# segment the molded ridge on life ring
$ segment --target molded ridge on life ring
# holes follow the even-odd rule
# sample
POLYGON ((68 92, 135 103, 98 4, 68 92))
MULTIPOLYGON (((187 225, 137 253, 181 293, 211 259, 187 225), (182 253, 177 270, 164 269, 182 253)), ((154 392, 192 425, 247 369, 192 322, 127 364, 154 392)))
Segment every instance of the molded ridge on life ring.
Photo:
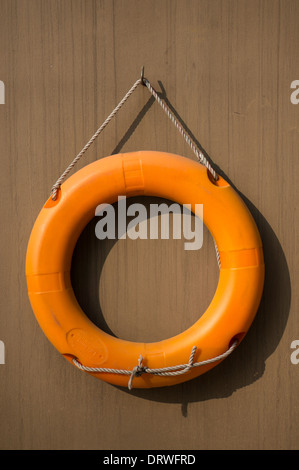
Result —
MULTIPOLYGON (((56 202, 49 198, 39 214, 32 231, 27 249, 26 272, 28 291, 32 308, 40 326, 51 343, 70 363, 75 357, 83 366, 133 370, 142 354, 144 366, 153 369, 187 363, 193 346, 197 347, 194 362, 203 361, 224 353, 236 337, 241 341, 248 330, 256 314, 262 294, 264 281, 264 265, 262 245, 258 229, 247 207, 232 187, 221 176, 216 183, 209 176, 207 169, 198 163, 187 158, 162 152, 141 151, 132 153, 109 156, 88 165, 71 176, 62 184, 56 202), (212 234, 220 253, 221 267, 217 289, 209 307, 196 323, 185 331, 171 338, 152 343, 131 342, 113 337, 102 331, 89 320, 78 304, 71 285, 70 275, 72 255, 77 241, 84 228, 93 217, 97 206, 101 203, 113 204, 120 194, 129 197, 139 195, 156 196, 184 204, 191 204, 193 212, 196 204, 204 204, 203 221, 212 234)), ((146 374, 134 377, 134 387, 141 388, 168 386, 189 380, 204 373, 219 363, 218 362, 191 369, 187 374, 172 376, 161 376, 146 374)), ((87 372, 92 375, 112 384, 127 386, 128 377, 111 373, 87 372)))

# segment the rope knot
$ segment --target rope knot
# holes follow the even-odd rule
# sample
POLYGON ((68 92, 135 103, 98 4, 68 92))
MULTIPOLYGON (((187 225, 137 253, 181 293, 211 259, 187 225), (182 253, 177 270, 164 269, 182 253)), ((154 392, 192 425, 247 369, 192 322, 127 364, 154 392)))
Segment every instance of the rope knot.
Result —
POLYGON ((132 384, 134 377, 140 377, 142 374, 147 372, 147 367, 142 366, 143 358, 140 354, 140 356, 138 361, 138 365, 133 368, 128 385, 129 390, 133 389, 132 388, 132 384))
POLYGON ((222 360, 231 354, 238 344, 238 340, 236 338, 229 348, 223 353, 215 357, 199 362, 194 362, 194 357, 198 347, 193 346, 188 363, 174 366, 169 366, 162 368, 152 369, 142 365, 143 358, 140 354, 137 367, 136 365, 133 370, 123 369, 99 368, 89 367, 82 364, 75 358, 73 358, 73 362, 78 368, 89 372, 106 373, 129 375, 130 377, 128 385, 129 390, 131 390, 134 377, 138 377, 145 373, 161 376, 174 376, 184 374, 188 372, 193 368, 205 365, 222 360))

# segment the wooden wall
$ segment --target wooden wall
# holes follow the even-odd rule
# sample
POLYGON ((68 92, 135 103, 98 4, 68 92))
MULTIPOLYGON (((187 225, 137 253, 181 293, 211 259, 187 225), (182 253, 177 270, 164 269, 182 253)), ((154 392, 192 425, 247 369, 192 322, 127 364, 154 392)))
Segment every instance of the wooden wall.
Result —
MULTIPOLYGON (((299 366, 291 363, 291 342, 299 338, 298 313, 298 140, 299 107, 291 103, 291 82, 299 78, 299 1, 291 0, 0 0, 0 79, 5 85, 5 104, 0 105, 1 270, 0 275, 0 339, 5 343, 5 365, 0 365, 0 449, 296 449, 299 444, 299 366), (266 265, 266 278, 263 299, 252 328, 238 349, 219 366, 197 379, 172 388, 128 391, 100 381, 72 367, 54 348, 44 335, 37 323, 28 300, 25 272, 26 247, 33 224, 57 178, 139 76, 143 64, 146 76, 166 101, 184 127, 212 160, 217 168, 242 194, 258 225, 263 240, 266 265)), ((185 251, 182 240, 99 241, 95 239, 93 220, 80 237, 74 254, 72 276, 76 295, 90 318, 104 329, 128 340, 154 341, 179 333, 196 321, 208 305, 217 286, 218 271, 211 235, 205 230, 203 248, 197 252, 185 251)), ((195 159, 192 152, 144 87, 140 86, 76 168, 113 153, 147 149, 172 152, 195 159)))

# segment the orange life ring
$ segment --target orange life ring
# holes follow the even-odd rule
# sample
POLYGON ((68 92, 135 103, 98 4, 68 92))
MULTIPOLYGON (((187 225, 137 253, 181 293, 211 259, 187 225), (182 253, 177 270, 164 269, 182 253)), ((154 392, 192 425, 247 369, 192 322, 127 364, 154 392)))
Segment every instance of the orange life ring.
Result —
MULTIPOLYGON (((72 362, 74 358, 83 365, 92 368, 107 368, 133 370, 136 366, 139 356, 143 356, 143 365, 151 369, 169 367, 188 362, 193 345, 197 347, 194 360, 204 361, 227 351, 235 338, 242 339, 248 330, 256 314, 262 294, 264 281, 264 263, 261 239, 255 223, 245 204, 232 187, 221 177, 215 182, 205 167, 185 157, 160 152, 142 151, 107 157, 88 165, 70 177, 63 183, 55 201, 50 197, 42 209, 33 228, 28 245, 26 264, 27 285, 31 305, 40 326, 50 341, 67 360, 72 362), (155 196, 175 201, 181 204, 190 204, 194 212, 196 204, 203 204, 203 221, 211 233, 219 250, 221 266, 217 289, 209 307, 196 323, 184 332, 171 338, 152 343, 131 342, 113 337, 102 331, 89 320, 78 304, 71 285, 70 275, 72 255, 79 236, 86 225, 94 216, 96 207, 101 203, 114 203, 119 195, 131 196, 142 195, 155 196)), ((173 385, 194 378, 215 366, 218 362, 197 367, 182 375, 162 376, 143 374, 134 378, 134 387, 145 388, 173 385)), ((105 372, 90 372, 96 377, 113 384, 127 386, 128 376, 105 372)))

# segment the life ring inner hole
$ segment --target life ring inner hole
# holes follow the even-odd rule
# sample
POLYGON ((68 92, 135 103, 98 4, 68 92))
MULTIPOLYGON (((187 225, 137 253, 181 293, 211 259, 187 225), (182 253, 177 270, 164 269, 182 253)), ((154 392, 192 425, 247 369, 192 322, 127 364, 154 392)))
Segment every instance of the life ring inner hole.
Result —
MULTIPOLYGON (((83 231, 77 242, 72 259, 71 279, 74 292, 78 302, 85 314, 94 324, 107 333, 127 341, 150 342, 159 341, 176 335, 193 325, 204 313, 212 300, 218 284, 219 274, 213 239, 208 229, 203 225, 203 242, 200 248, 196 249, 199 245, 194 213, 191 217, 191 231, 195 234, 192 241, 184 237, 184 222, 183 207, 175 202, 157 197, 137 196, 126 200, 127 212, 132 214, 135 208, 134 204, 139 204, 145 208, 141 224, 125 231, 126 238, 118 239, 118 222, 120 218, 120 207, 117 202, 112 205, 115 212, 115 239, 107 238, 100 241, 96 235, 97 224, 102 217, 94 217, 83 231), (164 205, 165 212, 154 217, 151 209, 153 205, 164 205), (161 238, 162 224, 166 225, 169 219, 169 239, 161 238), (150 233, 158 222, 158 239, 152 239, 150 233), (181 215, 169 211, 174 203, 181 210, 181 215), (173 238, 179 234, 178 225, 180 219, 181 227, 181 238, 173 238), (139 232, 140 236, 144 237, 146 226, 147 238, 132 238, 139 232)), ((126 214, 126 228, 136 217, 126 214)), ((124 235, 124 231, 120 229, 120 234, 124 235)))

